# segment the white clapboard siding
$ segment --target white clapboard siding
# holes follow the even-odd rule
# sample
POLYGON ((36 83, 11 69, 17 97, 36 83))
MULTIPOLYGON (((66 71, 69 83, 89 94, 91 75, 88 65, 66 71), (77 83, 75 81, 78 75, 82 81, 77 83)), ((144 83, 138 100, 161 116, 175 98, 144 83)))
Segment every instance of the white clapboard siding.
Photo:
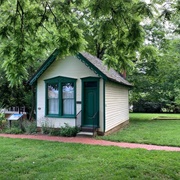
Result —
POLYGON ((106 122, 106 126, 105 130, 106 132, 119 125, 129 119, 129 113, 128 94, 128 90, 127 88, 116 83, 111 82, 107 81, 105 85, 105 108, 106 122))
MULTIPOLYGON (((92 76, 93 77, 98 77, 98 75, 96 74, 91 70, 83 63, 75 57, 74 56, 70 56, 63 59, 58 59, 55 61, 53 63, 39 78, 37 84, 37 123, 38 127, 41 127, 42 123, 42 121, 47 118, 45 118, 45 84, 44 80, 59 76, 73 78, 77 79, 76 84, 76 101, 81 101, 81 78, 92 76)), ((75 119, 61 118, 50 118, 48 117, 47 119, 51 126, 56 127, 54 128, 64 125, 65 122, 72 126, 75 126, 75 119)), ((77 113, 81 110, 81 105, 77 105, 77 113)), ((100 87, 100 91, 102 91, 101 89, 100 87)))

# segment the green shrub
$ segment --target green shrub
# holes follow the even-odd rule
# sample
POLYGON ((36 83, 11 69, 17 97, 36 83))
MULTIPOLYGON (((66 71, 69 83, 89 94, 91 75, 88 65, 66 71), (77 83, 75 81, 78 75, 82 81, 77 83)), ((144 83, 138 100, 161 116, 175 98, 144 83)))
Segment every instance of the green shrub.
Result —
POLYGON ((139 102, 134 102, 133 105, 133 112, 137 112, 148 113, 160 113, 162 110, 163 104, 158 102, 150 102, 140 99, 142 100, 137 101, 139 102))
POLYGON ((55 136, 60 136, 60 130, 59 129, 51 128, 50 133, 50 135, 55 136))
POLYGON ((14 128, 20 128, 20 122, 21 124, 20 120, 15 120, 17 121, 12 120, 11 123, 11 127, 14 128))
POLYGON ((61 136, 69 137, 73 137, 77 135, 76 134, 79 132, 79 128, 77 126, 73 127, 69 126, 66 122, 65 125, 66 126, 61 126, 60 133, 61 136))
POLYGON ((42 134, 50 134, 51 131, 49 127, 43 126, 42 125, 41 130, 42 134))
POLYGON ((53 127, 50 127, 48 120, 46 120, 42 123, 41 130, 42 134, 51 134, 52 128, 53 127))
POLYGON ((6 129, 5 128, 4 133, 11 134, 22 134, 23 132, 20 128, 14 127, 10 128, 6 129))
POLYGON ((0 113, 0 121, 5 120, 5 114, 4 113, 0 113))
POLYGON ((23 133, 23 129, 20 124, 20 121, 11 121, 11 128, 8 126, 10 126, 9 122, 10 124, 10 122, 6 120, 2 120, 1 123, 1 128, 0 126, 1 132, 11 134, 16 134, 23 133))
POLYGON ((0 128, 2 128, 3 122, 5 119, 5 114, 4 113, 0 113, 0 128))
POLYGON ((22 126, 23 124, 23 128, 26 133, 31 134, 37 133, 37 126, 35 121, 30 121, 26 120, 28 121, 23 121, 22 126))
POLYGON ((2 129, 2 130, 8 126, 8 124, 7 120, 1 120, 0 123, 0 129, 2 129))

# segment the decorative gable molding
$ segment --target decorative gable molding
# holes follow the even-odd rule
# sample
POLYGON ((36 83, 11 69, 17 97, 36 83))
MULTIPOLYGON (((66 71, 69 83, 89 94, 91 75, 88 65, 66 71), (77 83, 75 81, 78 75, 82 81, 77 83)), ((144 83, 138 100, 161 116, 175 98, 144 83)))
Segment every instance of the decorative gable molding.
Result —
POLYGON ((102 79, 107 79, 107 77, 99 70, 91 63, 85 58, 84 57, 81 53, 78 53, 76 56, 80 61, 84 63, 87 67, 100 77, 104 78, 102 79))
MULTIPOLYGON (((96 57, 91 55, 91 54, 84 52, 86 53, 80 53, 76 54, 77 59, 78 59, 83 63, 92 71, 100 77, 104 79, 104 80, 108 80, 113 81, 119 84, 130 87, 132 86, 129 82, 122 77, 122 75, 117 72, 113 69, 112 68, 108 69, 109 68, 105 65, 104 65, 102 61, 96 57)), ((38 78, 44 73, 51 64, 55 61, 57 57, 60 52, 57 48, 43 64, 32 77, 28 82, 29 85, 32 85, 36 83, 38 78)))
POLYGON ((57 48, 49 57, 37 71, 34 75, 28 82, 30 85, 33 85, 37 80, 46 70, 54 61, 59 53, 59 51, 57 48))

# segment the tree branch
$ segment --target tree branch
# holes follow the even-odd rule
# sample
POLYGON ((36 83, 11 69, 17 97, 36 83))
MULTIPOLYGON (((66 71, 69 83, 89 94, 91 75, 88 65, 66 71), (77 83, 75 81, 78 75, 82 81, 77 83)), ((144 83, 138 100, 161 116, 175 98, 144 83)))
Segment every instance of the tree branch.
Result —
POLYGON ((42 23, 42 27, 49 33, 52 34, 54 33, 50 32, 42 23))
POLYGON ((130 33, 130 29, 128 23, 127 23, 125 18, 123 14, 122 15, 123 19, 130 33))
MULTIPOLYGON (((24 19, 24 11, 19 1, 20 0, 17 1, 17 5, 19 8, 18 9, 20 8, 21 12, 20 16, 21 18, 21 27, 20 30, 21 28, 21 33, 23 33, 24 19)), ((20 10, 18 10, 18 11, 19 11, 20 10)))
POLYGON ((118 35, 119 37, 120 33, 119 27, 114 19, 114 14, 116 14, 116 11, 112 8, 111 7, 112 19, 112 20, 114 24, 117 29, 118 33, 118 35))
POLYGON ((57 28, 58 28, 57 22, 57 18, 53 11, 52 11, 51 7, 47 2, 47 6, 48 6, 51 13, 55 19, 55 23, 57 28))
POLYGON ((47 9, 46 9, 48 5, 48 3, 47 1, 44 7, 44 12, 42 16, 41 20, 39 24, 39 26, 41 26, 45 19, 45 14, 46 16, 47 9))

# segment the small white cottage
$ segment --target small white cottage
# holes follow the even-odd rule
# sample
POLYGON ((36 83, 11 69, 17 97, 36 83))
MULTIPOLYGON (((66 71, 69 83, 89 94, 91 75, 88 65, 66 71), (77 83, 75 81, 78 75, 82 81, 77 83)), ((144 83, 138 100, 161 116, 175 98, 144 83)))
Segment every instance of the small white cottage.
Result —
POLYGON ((94 128, 100 135, 108 134, 117 130, 128 123, 129 119, 129 112, 128 91, 131 86, 131 84, 124 79, 119 73, 112 69, 108 69, 101 60, 87 53, 79 53, 75 56, 69 56, 65 58, 58 58, 59 51, 55 50, 51 55, 44 63, 30 80, 28 84, 37 86, 36 91, 37 98, 36 107, 36 112, 37 126, 42 128, 42 123, 45 119, 52 128, 59 128, 66 123, 72 126, 79 126, 83 128, 94 128))

